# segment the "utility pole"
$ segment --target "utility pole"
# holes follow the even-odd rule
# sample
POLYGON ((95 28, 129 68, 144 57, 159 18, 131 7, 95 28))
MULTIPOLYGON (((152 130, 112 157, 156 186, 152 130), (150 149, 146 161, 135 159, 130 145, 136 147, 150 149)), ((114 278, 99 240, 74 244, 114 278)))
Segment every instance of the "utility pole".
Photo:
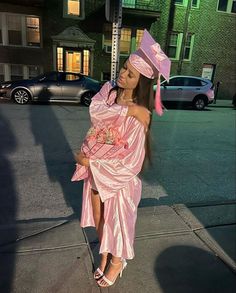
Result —
POLYGON ((114 80, 117 78, 119 70, 119 57, 120 49, 119 51, 120 45, 121 28, 122 22, 122 0, 106 0, 106 17, 107 21, 112 22, 112 43, 111 64, 111 79, 114 80))
POLYGON ((185 53, 185 49, 188 33, 188 26, 190 17, 190 13, 192 4, 192 0, 188 0, 188 4, 187 5, 185 17, 183 31, 183 37, 181 46, 179 59, 177 71, 177 74, 180 75, 182 70, 182 65, 185 53))

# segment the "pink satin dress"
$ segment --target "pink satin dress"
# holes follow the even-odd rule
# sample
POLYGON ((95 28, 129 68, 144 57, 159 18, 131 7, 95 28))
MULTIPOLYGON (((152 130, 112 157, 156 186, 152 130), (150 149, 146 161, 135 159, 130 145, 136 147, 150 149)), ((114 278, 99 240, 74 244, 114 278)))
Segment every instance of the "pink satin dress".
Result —
POLYGON ((128 107, 119 105, 115 103, 115 92, 108 99, 108 94, 112 86, 111 82, 107 82, 97 94, 93 98, 90 107, 90 112, 91 122, 93 126, 97 126, 112 125, 118 129, 122 137, 128 144, 123 159, 112 158, 106 159, 90 159, 90 170, 88 178, 84 179, 84 183, 82 207, 81 227, 95 226, 93 215, 91 199, 91 188, 95 188, 99 193, 101 200, 104 204, 104 224, 102 241, 100 247, 100 253, 108 252, 117 257, 121 257, 125 259, 131 259, 135 256, 133 247, 135 234, 135 226, 137 215, 137 208, 141 198, 142 185, 138 175, 141 170, 145 155, 145 134, 143 125, 133 117, 127 117, 128 107))

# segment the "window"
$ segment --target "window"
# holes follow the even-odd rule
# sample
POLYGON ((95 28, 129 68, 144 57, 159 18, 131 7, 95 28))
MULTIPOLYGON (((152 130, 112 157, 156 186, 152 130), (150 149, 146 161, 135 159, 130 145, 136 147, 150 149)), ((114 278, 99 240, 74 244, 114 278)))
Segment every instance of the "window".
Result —
POLYGON ((26 46, 39 47, 41 46, 40 33, 40 17, 35 16, 16 14, 0 13, 0 44, 7 46, 11 45, 14 46, 26 46))
POLYGON ((70 15, 74 15, 79 16, 80 14, 80 1, 78 0, 68 0, 67 5, 67 11, 69 12, 66 12, 70 15))
MULTIPOLYGON (((180 5, 187 7, 188 3, 189 0, 175 0, 175 4, 180 5)), ((200 0, 192 0, 191 6, 194 8, 199 8, 200 0)))
POLYGON ((64 5, 63 10, 63 16, 68 18, 78 18, 83 19, 84 17, 84 0, 63 0, 64 5))
POLYGON ((80 77, 82 76, 74 74, 70 73, 64 73, 63 80, 66 81, 78 81, 82 78, 80 77))
POLYGON ((0 64, 0 82, 4 81, 4 64, 0 64))
POLYGON ((180 48, 182 41, 183 34, 181 33, 171 33, 170 38, 168 49, 168 56, 173 59, 179 59, 180 49, 180 48))
POLYGON ((28 78, 30 79, 35 77, 39 75, 40 73, 40 68, 39 66, 29 65, 28 68, 28 78))
POLYGON ((23 79, 23 67, 24 66, 20 65, 11 64, 10 67, 10 71, 11 75, 10 79, 13 80, 18 80, 23 79))
POLYGON ((22 45, 22 31, 21 20, 21 16, 19 15, 7 15, 7 19, 8 37, 8 43, 11 45, 22 45))
MULTIPOLYGON (((130 53, 138 48, 144 31, 143 29, 134 29, 125 27, 127 28, 121 28, 120 48, 120 53, 126 55, 130 54, 130 53)), ((112 28, 110 24, 105 24, 104 26, 103 47, 105 50, 105 52, 110 53, 112 48, 112 28)))
POLYGON ((2 44, 2 17, 0 13, 0 44, 2 44))
POLYGON ((120 54, 128 54, 130 53, 131 37, 131 29, 127 28, 122 28, 121 30, 120 47, 120 54))
POLYGON ((137 29, 136 36, 136 48, 137 50, 140 46, 141 41, 144 31, 144 30, 137 29))
POLYGON ((39 18, 37 17, 26 17, 26 32, 27 46, 40 46, 40 33, 39 22, 39 18))
MULTIPOLYGON (((171 32, 170 39, 168 49, 168 56, 172 59, 179 60, 180 56, 181 47, 183 39, 183 33, 177 33, 173 32, 172 34, 171 32)), ((189 61, 191 60, 193 47, 194 39, 194 35, 192 34, 188 34, 187 39, 185 44, 184 53, 184 60, 189 61)))
POLYGON ((135 8, 135 6, 136 0, 123 0, 122 2, 122 6, 128 8, 135 8))
POLYGON ((184 56, 184 60, 191 60, 193 45, 194 39, 194 35, 190 34, 189 35, 188 33, 187 38, 185 46, 184 56))
POLYGON ((89 65, 90 55, 90 51, 88 50, 83 50, 83 74, 85 75, 89 75, 89 65))
POLYGON ((218 2, 218 6, 217 10, 220 11, 230 13, 236 13, 236 1, 234 0, 219 0, 218 2))
POLYGON ((59 71, 63 71, 63 48, 61 47, 57 47, 57 70, 59 71))

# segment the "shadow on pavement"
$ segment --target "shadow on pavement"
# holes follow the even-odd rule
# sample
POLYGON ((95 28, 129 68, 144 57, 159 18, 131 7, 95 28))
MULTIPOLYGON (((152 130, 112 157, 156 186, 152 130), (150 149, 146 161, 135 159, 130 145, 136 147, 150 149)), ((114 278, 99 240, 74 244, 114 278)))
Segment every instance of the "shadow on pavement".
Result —
MULTIPOLYGON (((8 158, 8 154, 9 154, 15 151, 17 144, 16 139, 11 129, 10 124, 0 111, 0 167, 1 189, 0 220, 0 249, 2 243, 12 238, 16 239, 17 235, 17 229, 15 225, 16 216, 17 210, 17 196, 16 192, 15 183, 14 171, 8 158), (9 223, 11 225, 11 229, 6 228, 9 223)), ((6 293, 11 292, 11 289, 14 276, 15 264, 15 250, 7 257, 6 262, 3 254, 0 251, 0 292, 6 293)))
POLYGON ((36 144, 41 145, 48 174, 49 179, 53 182, 59 182, 67 206, 71 207, 73 211, 72 217, 79 218, 80 220, 82 196, 78 196, 82 193, 82 182, 78 182, 78 184, 73 184, 70 180, 74 171, 75 166, 75 162, 73 153, 60 124, 51 106, 49 105, 42 106, 42 111, 38 112, 38 107, 30 107, 30 112, 31 128, 36 144))
POLYGON ((165 250, 157 257, 155 265, 155 275, 164 293, 200 293, 198 292, 205 293, 211 292, 218 293, 231 293, 235 292, 235 277, 233 273, 229 275, 229 269, 225 267, 222 262, 222 267, 219 263, 219 259, 213 254, 193 246, 172 246, 165 250))

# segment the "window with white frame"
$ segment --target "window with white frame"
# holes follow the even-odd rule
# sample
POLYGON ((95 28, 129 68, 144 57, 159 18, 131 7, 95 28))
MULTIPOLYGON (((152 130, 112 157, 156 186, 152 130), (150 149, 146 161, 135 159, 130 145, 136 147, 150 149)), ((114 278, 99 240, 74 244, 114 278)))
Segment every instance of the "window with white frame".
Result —
POLYGON ((217 10, 223 12, 232 13, 236 13, 236 0, 218 0, 218 5, 217 10))
MULTIPOLYGON (((138 48, 144 31, 143 29, 137 29, 125 27, 121 29, 120 48, 120 54, 127 55, 138 48)), ((104 25, 103 46, 104 50, 108 53, 110 53, 112 48, 112 28, 110 24, 106 24, 104 25)))
POLYGON ((28 46, 39 47, 41 46, 40 33, 40 17, 35 16, 16 14, 0 13, 0 43, 5 46, 28 46))
MULTIPOLYGON (((180 33, 174 32, 170 34, 170 38, 168 48, 168 55, 171 59, 175 60, 179 60, 180 56, 181 47, 183 39, 183 33, 180 33)), ((187 37, 184 50, 184 60, 189 61, 191 60, 193 47, 194 41, 194 35, 189 33, 187 36, 187 37)))
MULTIPOLYGON (((175 4, 182 5, 182 6, 186 6, 188 5, 188 1, 190 0, 175 0, 175 4)), ((200 0, 192 0, 191 6, 194 8, 199 8, 200 2, 200 0)))
POLYGON ((64 1, 63 14, 64 17, 75 18, 84 18, 84 0, 62 0, 64 1))
POLYGON ((192 34, 188 34, 187 37, 185 45, 184 54, 184 60, 189 61, 191 60, 193 47, 194 39, 194 35, 192 34))

